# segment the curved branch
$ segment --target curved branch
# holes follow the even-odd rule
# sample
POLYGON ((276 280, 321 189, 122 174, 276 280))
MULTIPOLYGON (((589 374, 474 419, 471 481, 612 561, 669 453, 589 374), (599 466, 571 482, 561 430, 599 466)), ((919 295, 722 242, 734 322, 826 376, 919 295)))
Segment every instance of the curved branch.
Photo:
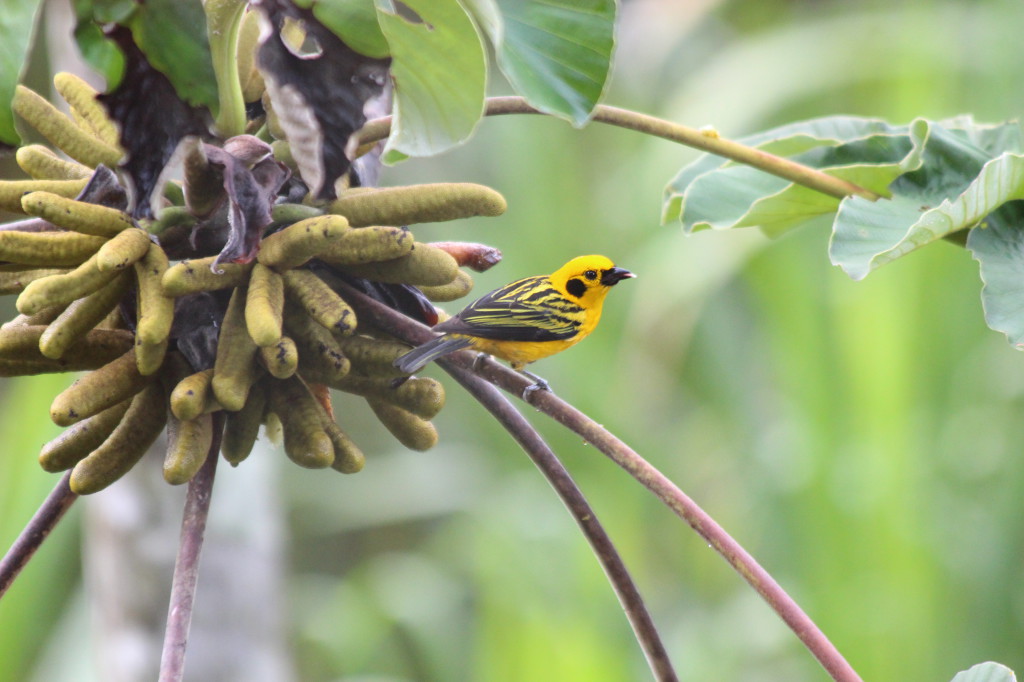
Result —
POLYGON ((656 680, 660 682, 674 682, 678 679, 658 632, 638 590, 618 552, 581 491, 562 463, 541 436, 501 393, 488 383, 478 378, 457 363, 443 359, 438 363, 488 410, 516 440, 548 480, 576 521, 602 566, 624 610, 656 680))
POLYGON ((184 664, 198 578, 198 570, 223 430, 223 413, 214 413, 214 436, 204 464, 188 484, 182 522, 180 542, 173 575, 168 616, 160 667, 159 682, 180 682, 184 674, 184 664))
MULTIPOLYGON (((716 132, 700 130, 636 112, 606 105, 598 105, 594 111, 592 120, 658 137, 708 152, 753 167, 811 189, 841 199, 853 194, 873 201, 881 196, 860 186, 816 169, 721 137, 716 132)), ((513 114, 544 114, 517 96, 487 98, 485 115, 490 116, 513 114)), ((368 121, 357 134, 360 146, 372 144, 389 137, 393 117, 387 116, 368 121)))
POLYGON ((22 531, 0 563, 0 599, 4 595, 17 576, 73 503, 79 497, 69 488, 70 470, 63 476, 22 531))
MULTIPOLYGON (((530 393, 527 402, 584 438, 624 469, 688 524, 718 552, 762 597, 799 638, 836 682, 861 682, 861 678, 813 621, 753 557, 689 497, 661 472, 616 437, 585 415, 550 392, 541 390, 530 393)), ((346 300, 357 308, 357 313, 395 337, 412 344, 420 344, 436 336, 428 328, 343 284, 346 300)), ((479 375, 515 396, 522 396, 526 387, 532 383, 529 379, 491 360, 480 363, 474 353, 464 351, 447 357, 449 363, 467 370, 476 369, 479 375)))

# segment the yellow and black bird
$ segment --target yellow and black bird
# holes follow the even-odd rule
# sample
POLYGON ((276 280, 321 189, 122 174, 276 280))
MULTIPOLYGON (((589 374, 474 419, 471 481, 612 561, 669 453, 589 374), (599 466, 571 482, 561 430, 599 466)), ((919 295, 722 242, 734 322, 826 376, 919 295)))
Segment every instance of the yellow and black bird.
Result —
MULTIPOLYGON (((600 320, 604 300, 611 287, 623 279, 635 277, 630 271, 616 266, 606 256, 588 255, 574 258, 552 274, 529 277, 510 283, 480 298, 452 317, 433 327, 443 335, 413 349, 395 360, 394 365, 403 372, 412 373, 441 356, 469 347, 508 361, 514 369, 522 371, 525 365, 562 351, 576 344, 592 332, 600 320)), ((539 387, 547 387, 539 378, 524 372, 539 382, 539 387)))

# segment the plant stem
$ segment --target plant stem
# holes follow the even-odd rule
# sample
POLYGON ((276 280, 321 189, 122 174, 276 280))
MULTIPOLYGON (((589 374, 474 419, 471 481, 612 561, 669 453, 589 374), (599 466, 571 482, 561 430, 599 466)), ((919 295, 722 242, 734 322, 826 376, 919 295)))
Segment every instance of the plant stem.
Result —
MULTIPOLYGON (((853 195, 876 201, 881 196, 869 190, 811 167, 721 137, 716 132, 700 130, 629 110, 599 104, 595 109, 592 120, 658 137, 714 154, 753 167, 811 189, 840 199, 853 195)), ((513 114, 543 114, 518 96, 487 98, 485 115, 490 116, 513 114)), ((388 116, 368 121, 358 133, 360 148, 386 138, 390 133, 392 117, 388 116)))
MULTIPOLYGON (((548 391, 539 390, 531 393, 527 402, 581 436, 601 451, 643 485, 706 540, 762 597, 798 637, 836 682, 861 682, 861 678, 813 621, 753 557, 689 497, 662 473, 616 437, 578 410, 548 391)), ((356 313, 398 339, 419 345, 435 336, 428 328, 343 284, 345 299, 358 309, 356 313)), ((475 353, 465 351, 448 356, 446 363, 468 370, 476 370, 478 375, 520 398, 532 380, 493 361, 478 362, 475 353)))
POLYGON ((576 521, 602 566, 624 610, 644 653, 655 679, 661 682, 674 682, 678 679, 658 632, 638 590, 621 557, 588 502, 568 471, 540 435, 503 395, 490 384, 480 379, 454 362, 444 358, 438 363, 493 415, 521 446, 552 486, 576 521))
POLYGON ((226 138, 241 134, 245 131, 246 116, 242 90, 238 72, 237 50, 239 29, 247 3, 243 0, 208 0, 203 4, 207 19, 207 33, 218 90, 219 100, 219 112, 214 126, 219 135, 226 138))
POLYGON ((0 563, 0 597, 1 599, 15 579, 73 503, 79 497, 69 488, 70 470, 63 476, 22 531, 0 563))
POLYGON ((179 549, 175 564, 159 677, 159 682, 179 682, 183 679, 186 649, 194 604, 200 558, 223 430, 223 413, 214 413, 214 438, 204 463, 193 479, 188 484, 183 515, 179 549))

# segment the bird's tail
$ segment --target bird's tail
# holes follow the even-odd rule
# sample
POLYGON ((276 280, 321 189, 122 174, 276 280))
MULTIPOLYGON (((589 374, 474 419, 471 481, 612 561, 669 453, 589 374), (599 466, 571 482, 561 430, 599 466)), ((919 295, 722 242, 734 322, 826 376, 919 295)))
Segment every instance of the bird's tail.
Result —
POLYGON ((442 356, 470 346, 472 342, 466 338, 450 336, 441 336, 417 347, 397 358, 393 363, 396 368, 405 373, 413 373, 419 370, 430 362, 442 356))

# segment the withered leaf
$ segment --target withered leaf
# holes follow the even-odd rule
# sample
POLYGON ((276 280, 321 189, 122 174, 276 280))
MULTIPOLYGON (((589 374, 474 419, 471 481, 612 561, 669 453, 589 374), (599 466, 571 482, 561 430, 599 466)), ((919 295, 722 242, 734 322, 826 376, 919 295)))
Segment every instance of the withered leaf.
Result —
POLYGON ((150 199, 158 184, 161 174, 182 138, 188 135, 209 136, 210 115, 206 109, 190 106, 181 100, 167 77, 153 68, 135 44, 130 30, 122 26, 113 26, 107 33, 121 48, 125 56, 125 75, 115 90, 97 97, 120 128, 122 145, 127 153, 127 159, 120 164, 130 179, 134 202, 133 217, 154 217, 150 199))
POLYGON ((349 170, 354 149, 352 134, 366 122, 365 104, 381 96, 386 83, 390 58, 380 59, 371 58, 354 51, 315 19, 311 11, 298 8, 286 0, 263 0, 257 4, 273 28, 265 37, 258 52, 258 63, 274 108, 289 142, 301 176, 314 196, 321 199, 335 198, 335 181, 349 170), (285 18, 298 19, 306 30, 307 41, 315 42, 316 50, 308 54, 297 54, 285 43, 280 34, 285 18))

